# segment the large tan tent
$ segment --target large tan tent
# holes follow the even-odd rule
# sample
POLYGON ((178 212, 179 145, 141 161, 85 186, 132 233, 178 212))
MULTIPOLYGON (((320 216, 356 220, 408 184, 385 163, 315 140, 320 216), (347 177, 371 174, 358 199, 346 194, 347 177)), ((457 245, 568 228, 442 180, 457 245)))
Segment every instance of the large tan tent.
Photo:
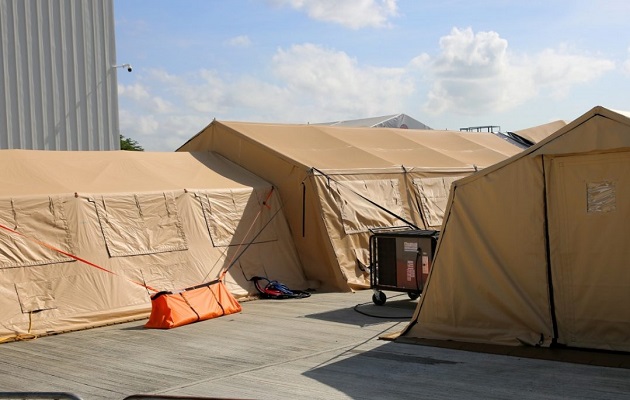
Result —
POLYGON ((3 150, 0 154, 0 295, 0 339, 4 340, 78 329, 147 317, 151 309, 150 290, 179 290, 216 279, 222 269, 232 266, 225 278, 226 287, 239 298, 256 292, 250 277, 270 275, 290 287, 303 288, 307 286, 288 228, 278 194, 269 183, 215 154, 205 153, 94 152, 3 150))
POLYGON ((507 345, 563 345, 575 347, 630 351, 630 276, 628 272, 630 223, 630 115, 596 107, 528 150, 473 175, 454 182, 432 270, 412 321, 402 333, 402 337, 507 345))
POLYGON ((445 131, 386 128, 335 127, 319 125, 305 125, 222 122, 215 120, 181 147, 178 151, 207 151, 216 152, 272 183, 279 189, 291 231, 308 280, 318 282, 320 290, 351 290, 369 287, 369 239, 371 230, 413 226, 424 229, 440 228, 451 182, 517 153, 521 149, 489 133, 468 133, 445 131))

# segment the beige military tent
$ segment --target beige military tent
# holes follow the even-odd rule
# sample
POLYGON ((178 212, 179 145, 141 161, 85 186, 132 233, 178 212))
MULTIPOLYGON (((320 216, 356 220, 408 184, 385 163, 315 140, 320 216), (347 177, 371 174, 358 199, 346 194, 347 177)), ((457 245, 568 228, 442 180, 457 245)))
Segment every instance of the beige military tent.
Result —
POLYGON ((232 266, 225 278, 226 287, 238 298, 256 292, 250 277, 270 275, 293 289, 306 288, 306 282, 288 228, 277 191, 267 182, 215 154, 203 153, 95 152, 2 150, 0 158, 0 341, 83 328, 147 317, 151 309, 150 296, 154 290, 179 290, 216 279, 222 269, 232 266))
POLYGON ((467 133, 447 131, 384 128, 336 127, 317 125, 270 124, 214 121, 182 146, 178 151, 210 151, 218 153, 274 184, 279 190, 292 234, 308 279, 319 283, 321 290, 351 290, 369 287, 369 238, 371 230, 413 226, 425 229, 440 228, 451 182, 517 153, 522 150, 490 133, 467 133))
POLYGON ((596 107, 524 152, 470 176, 454 182, 432 270, 422 298, 409 325, 401 334, 405 337, 509 345, 535 345, 548 346, 553 343, 578 347, 630 351, 630 276, 628 272, 630 225, 630 115, 596 107))

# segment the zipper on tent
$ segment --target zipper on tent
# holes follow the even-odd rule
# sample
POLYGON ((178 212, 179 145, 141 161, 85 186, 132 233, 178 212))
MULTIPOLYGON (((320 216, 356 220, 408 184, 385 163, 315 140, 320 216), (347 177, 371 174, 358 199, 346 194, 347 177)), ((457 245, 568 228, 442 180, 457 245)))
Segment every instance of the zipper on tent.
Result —
POLYGON ((543 154, 541 158, 542 162, 543 180, 544 184, 543 188, 544 194, 544 207, 545 215, 544 230, 545 230, 547 271, 548 287, 551 319, 552 325, 553 335, 551 344, 556 346, 558 337, 558 330, 555 306, 554 292, 552 276, 549 228, 547 192, 547 179, 545 167, 545 158, 543 154))
POLYGON ((302 183, 302 236, 304 239, 305 235, 305 213, 306 193, 306 187, 304 181, 302 183))

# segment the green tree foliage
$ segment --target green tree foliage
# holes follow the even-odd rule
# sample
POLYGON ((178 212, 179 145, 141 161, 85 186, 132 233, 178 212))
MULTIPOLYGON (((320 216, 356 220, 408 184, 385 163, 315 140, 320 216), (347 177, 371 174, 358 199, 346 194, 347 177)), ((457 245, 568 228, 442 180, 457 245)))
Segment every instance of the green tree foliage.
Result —
POLYGON ((144 151, 143 147, 139 145, 139 143, 131 138, 127 138, 122 135, 120 135, 120 146, 121 150, 134 151, 144 151))

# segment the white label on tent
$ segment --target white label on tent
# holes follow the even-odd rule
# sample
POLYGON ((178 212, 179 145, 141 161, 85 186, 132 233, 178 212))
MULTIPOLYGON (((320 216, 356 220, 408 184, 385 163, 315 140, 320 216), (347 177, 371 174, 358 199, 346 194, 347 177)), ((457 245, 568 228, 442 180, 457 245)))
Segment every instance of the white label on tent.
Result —
POLYGON ((587 213, 593 213, 600 212, 598 213, 612 212, 616 211, 616 191, 615 182, 609 181, 605 181, 601 182, 591 182, 587 183, 587 213))
POLYGON ((429 272, 429 259, 427 254, 425 253, 423 253, 422 258, 422 273, 424 274, 428 274, 429 272))
POLYGON ((418 248, 418 243, 416 242, 404 242, 404 251, 407 252, 417 252, 418 248))
POLYGON ((407 263, 407 270, 406 277, 408 282, 410 281, 414 281, 415 279, 415 262, 411 260, 408 260, 407 263))

